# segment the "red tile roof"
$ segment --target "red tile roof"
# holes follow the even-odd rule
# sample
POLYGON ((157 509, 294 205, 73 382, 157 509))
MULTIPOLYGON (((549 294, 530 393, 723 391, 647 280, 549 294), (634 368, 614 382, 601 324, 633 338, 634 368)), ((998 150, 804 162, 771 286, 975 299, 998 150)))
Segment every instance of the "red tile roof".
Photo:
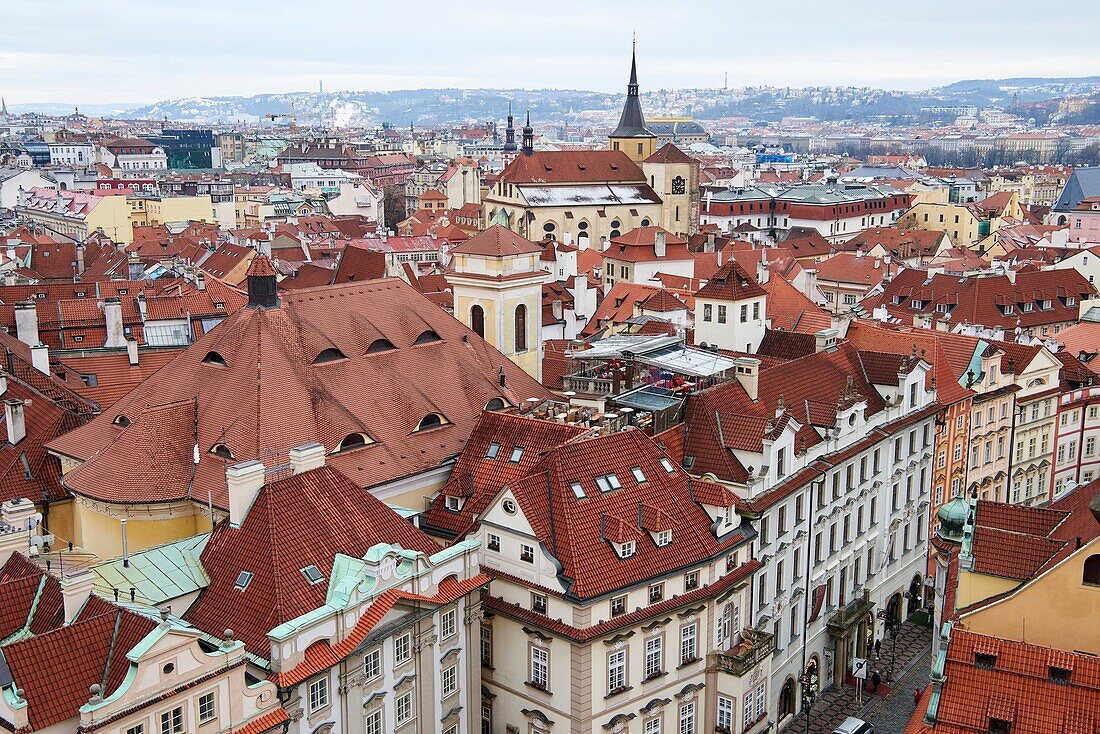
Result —
POLYGON ((660 148, 646 159, 645 163, 679 164, 688 163, 693 163, 696 161, 685 153, 673 143, 669 142, 660 148))
POLYGON ((773 276, 760 286, 767 292, 766 314, 772 328, 811 334, 832 327, 832 318, 829 313, 812 301, 783 277, 773 276))
POLYGON ((736 260, 730 260, 717 271, 713 276, 695 295, 699 298, 734 301, 767 296, 766 291, 741 266, 736 260))
POLYGON ((332 283, 339 284, 356 281, 360 282, 384 277, 386 265, 386 257, 385 253, 354 245, 348 244, 341 255, 332 283))
POLYGON ((95 386, 87 385, 82 381, 73 385, 77 392, 96 402, 103 408, 108 408, 163 367, 182 352, 182 348, 151 348, 139 350, 139 364, 135 366, 130 365, 127 353, 121 349, 111 352, 88 352, 67 354, 61 359, 65 365, 83 376, 94 376, 95 386))
POLYGON ((243 726, 233 729, 233 734, 271 734, 277 730, 282 731, 282 725, 289 720, 289 716, 285 710, 281 707, 257 717, 243 726))
POLYGON ((612 259, 630 262, 677 261, 695 261, 687 247, 687 241, 656 226, 636 228, 610 241, 609 247, 603 251, 604 259, 612 259), (659 232, 664 232, 666 244, 664 256, 657 256, 655 248, 656 238, 659 232))
POLYGON ((227 624, 226 609, 234 609, 233 629, 248 651, 265 659, 271 654, 267 631, 324 604, 328 583, 310 583, 301 569, 313 564, 327 579, 337 552, 357 558, 377 543, 388 543, 429 554, 439 550, 439 544, 330 466, 326 466, 271 482, 260 491, 239 528, 222 521, 215 528, 202 553, 201 562, 211 581, 185 615, 190 623, 212 634, 220 634, 227 624), (240 572, 249 571, 254 575, 244 591, 235 587, 240 572))
POLYGON ((538 151, 525 155, 519 155, 508 164, 500 175, 500 180, 515 184, 554 184, 620 182, 646 182, 646 177, 640 167, 621 151, 565 150, 561 151, 538 151))
POLYGON ((516 234, 502 225, 492 225, 487 229, 475 235, 453 249, 452 254, 475 255, 493 257, 501 257, 526 254, 541 253, 542 249, 539 245, 516 234))
POLYGON ((375 441, 365 447, 332 456, 331 464, 361 486, 373 486, 433 468, 460 451, 487 402, 497 396, 516 406, 529 397, 547 397, 549 393, 516 365, 401 280, 387 279, 286 293, 277 309, 241 309, 93 421, 51 443, 51 449, 86 462, 66 475, 63 483, 74 492, 112 502, 152 502, 191 498, 204 504, 210 492, 217 507, 228 507, 224 481, 225 461, 210 452, 216 444, 226 444, 237 461, 255 458, 277 464, 291 447, 318 440, 331 451, 350 434, 365 433, 375 441), (417 432, 420 421, 430 413, 444 416, 443 426, 417 432), (192 455, 197 441, 201 461, 195 468, 192 455), (313 364, 318 357, 332 354, 336 359, 313 364), (503 368, 507 386, 500 386, 498 374, 503 368))

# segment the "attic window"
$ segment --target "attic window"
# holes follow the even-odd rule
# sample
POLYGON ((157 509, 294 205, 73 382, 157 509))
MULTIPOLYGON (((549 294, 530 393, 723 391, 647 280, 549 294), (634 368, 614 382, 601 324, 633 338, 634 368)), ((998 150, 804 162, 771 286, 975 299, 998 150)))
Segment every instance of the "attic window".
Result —
POLYGON ((571 482, 570 487, 577 499, 584 498, 586 494, 584 489, 580 482, 571 482))
POLYGON ((646 478, 643 472, 640 467, 632 467, 631 471, 635 479, 638 483, 642 483, 646 482, 646 478))
POLYGON ((443 339, 433 330, 427 330, 420 334, 414 342, 414 345, 422 344, 439 341, 443 339))
POLYGON ((675 472, 674 466, 670 460, 666 458, 662 457, 659 461, 664 469, 670 474, 675 472))
POLYGON ((975 667, 979 669, 988 670, 992 670, 995 668, 996 660, 996 656, 994 655, 983 653, 975 653, 975 667))
POLYGON ((373 341, 369 346, 366 353, 369 354, 378 353, 393 350, 397 348, 388 339, 380 338, 373 341))
POLYGON ((656 546, 663 547, 668 545, 671 543, 672 535, 672 530, 662 530, 657 533, 656 542, 656 546))
POLYGON ((515 446, 512 450, 509 461, 514 464, 519 462, 523 454, 524 448, 519 446, 515 446))
POLYGON ((316 566, 311 564, 301 569, 301 573, 306 577, 310 584, 316 584, 323 580, 324 576, 316 566))
POLYGON ((221 458, 231 460, 235 458, 227 445, 223 443, 217 443, 210 449, 210 453, 221 458))
POLYGON ((221 354, 215 351, 211 351, 206 354, 202 360, 202 363, 222 367, 227 367, 227 362, 221 354))
POLYGON ((333 453, 340 453, 362 447, 374 442, 367 434, 359 432, 348 435, 339 443, 333 453))
POLYGON ((245 591, 250 583, 254 575, 252 572, 246 570, 242 570, 237 577, 235 584, 235 588, 240 591, 245 591))
POLYGON ((313 361, 312 364, 315 365, 346 359, 346 357, 339 349, 333 348, 328 348, 321 351, 313 361))
POLYGON ((1050 666, 1048 670, 1049 674, 1049 683, 1056 685, 1070 685, 1071 670, 1054 666, 1050 666))
POLYGON ((421 431, 426 430, 444 425, 445 419, 441 415, 434 413, 425 416, 419 423, 415 431, 421 431))
POLYGON ((502 398, 496 397, 488 401, 485 406, 485 410, 490 411, 500 411, 507 407, 507 403, 502 398))
POLYGON ((500 444, 496 442, 492 442, 489 446, 486 455, 486 459, 495 459, 498 454, 500 448, 500 444))
POLYGON ((448 495, 445 499, 446 510, 453 512, 458 512, 461 508, 461 499, 455 496, 448 495))
POLYGON ((990 734, 1010 734, 1011 728, 1011 722, 1006 720, 993 717, 989 717, 989 730, 990 734))
POLYGON ((595 479, 596 484, 602 493, 605 493, 622 488, 621 482, 615 473, 611 473, 605 475, 597 476, 595 479))
POLYGON ((627 558, 633 556, 636 548, 635 541, 627 541, 621 544, 619 554, 620 558, 627 558))
POLYGON ((124 415, 120 414, 114 418, 113 423, 120 426, 124 427, 128 427, 131 423, 130 419, 124 415))

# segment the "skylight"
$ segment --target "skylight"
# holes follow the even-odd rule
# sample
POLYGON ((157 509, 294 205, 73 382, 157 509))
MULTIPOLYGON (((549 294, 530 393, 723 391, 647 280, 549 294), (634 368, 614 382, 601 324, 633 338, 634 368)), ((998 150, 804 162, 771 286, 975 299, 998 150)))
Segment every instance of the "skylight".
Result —
POLYGON ((675 470, 673 465, 669 459, 662 457, 660 460, 660 462, 667 473, 673 473, 675 470))
POLYGON ((598 476, 594 479, 601 492, 606 493, 614 490, 621 489, 622 485, 619 479, 615 473, 610 473, 610 474, 598 476))
POLYGON ((495 459, 498 454, 500 448, 500 444, 496 442, 492 442, 489 446, 486 454, 486 458, 491 459, 495 459))
POLYGON ((311 564, 300 570, 311 585, 312 584, 316 584, 323 580, 324 576, 316 566, 311 564))
POLYGON ((246 590, 253 577, 253 573, 246 570, 242 570, 237 577, 235 584, 235 588, 240 591, 246 590))
POLYGON ((646 477, 640 467, 633 467, 631 470, 633 475, 635 479, 638 483, 643 483, 646 481, 646 477))
POLYGON ((511 452, 510 461, 512 463, 518 463, 522 456, 523 452, 523 448, 519 446, 515 446, 511 452))
POLYGON ((586 494, 582 485, 578 482, 573 482, 569 485, 571 489, 577 498, 584 498, 586 494))

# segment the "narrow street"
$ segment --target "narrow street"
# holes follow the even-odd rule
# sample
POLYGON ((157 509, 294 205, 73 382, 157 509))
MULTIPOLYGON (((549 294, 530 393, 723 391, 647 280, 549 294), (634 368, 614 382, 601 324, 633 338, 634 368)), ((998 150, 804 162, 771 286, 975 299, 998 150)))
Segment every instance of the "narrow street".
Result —
POLYGON ((782 729, 789 734, 830 734, 847 716, 856 716, 872 723, 878 734, 901 734, 913 711, 913 689, 928 685, 932 632, 929 628, 906 622, 902 627, 896 642, 896 650, 891 649, 894 642, 887 638, 881 645, 879 657, 871 660, 872 670, 880 670, 883 681, 876 695, 864 690, 861 696, 852 685, 830 689, 819 697, 812 710, 808 727, 804 714, 799 714, 782 729), (893 687, 886 683, 892 662, 899 681, 893 687))

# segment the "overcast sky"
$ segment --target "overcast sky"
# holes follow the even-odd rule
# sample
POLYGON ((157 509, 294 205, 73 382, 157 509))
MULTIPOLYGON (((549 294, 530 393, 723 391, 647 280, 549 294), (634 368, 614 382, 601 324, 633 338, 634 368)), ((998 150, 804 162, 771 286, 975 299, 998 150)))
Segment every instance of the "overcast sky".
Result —
POLYGON ((381 90, 424 87, 569 88, 620 91, 625 83, 632 30, 637 32, 642 88, 719 87, 727 70, 730 85, 848 85, 917 90, 962 79, 1019 76, 1079 76, 1100 74, 1100 1, 1012 0, 975 5, 951 0, 904 3, 894 0, 487 0, 460 2, 453 0, 276 0, 235 2, 196 0, 5 0, 0 33, 0 94, 11 104, 65 102, 81 104, 138 103, 189 96, 239 95, 316 89, 321 79, 326 90, 381 90))

